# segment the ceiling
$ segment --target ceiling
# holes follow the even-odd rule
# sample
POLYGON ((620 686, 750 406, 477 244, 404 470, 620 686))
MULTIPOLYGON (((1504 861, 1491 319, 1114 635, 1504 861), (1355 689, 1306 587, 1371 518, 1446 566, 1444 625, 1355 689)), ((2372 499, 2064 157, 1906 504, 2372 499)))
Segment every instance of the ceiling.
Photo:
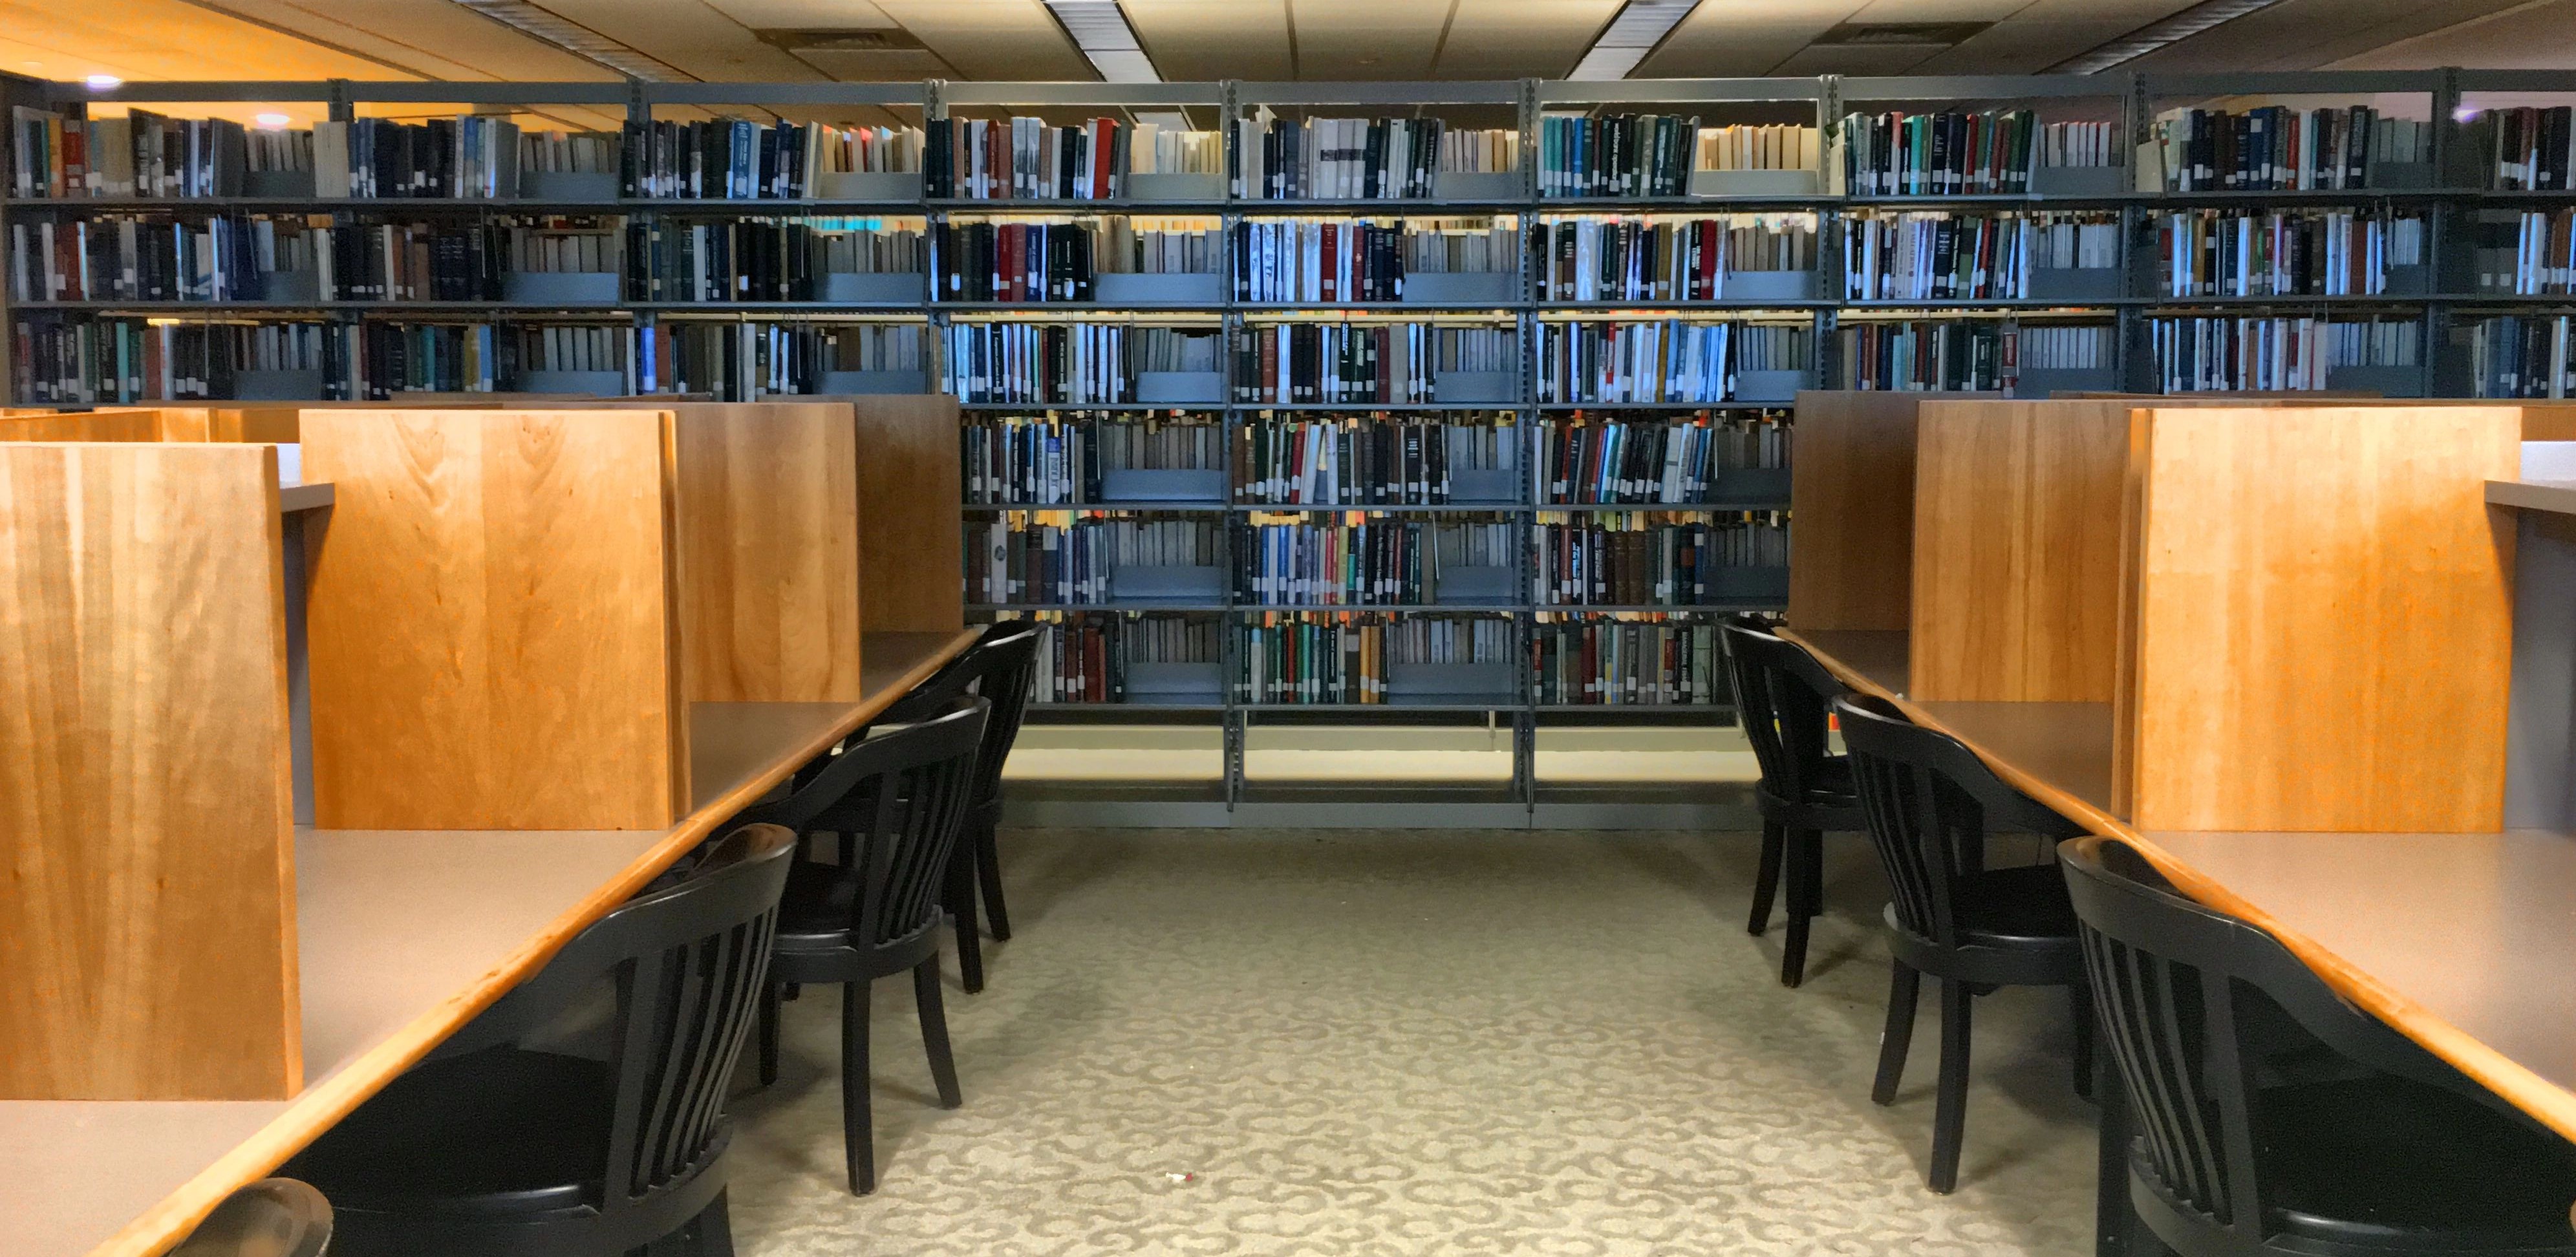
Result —
MULTIPOLYGON (((104 72, 128 79, 293 79, 604 80, 615 72, 448 0, 0 0, 0 72, 70 80, 104 72)), ((527 0, 694 78, 744 81, 973 79, 1064 80, 1097 77, 1040 0, 527 0)), ((1563 76, 1619 8, 1619 0, 1122 0, 1130 21, 1165 79, 1494 79, 1563 76)), ((2192 0, 1705 0, 1635 71, 1638 77, 2035 72, 2188 7, 2192 0), (1840 46, 1817 41, 1839 23, 1989 23, 1955 45, 1840 46)), ((2284 0, 2130 64, 2149 71, 2419 67, 2576 68, 2576 0, 2284 0)))

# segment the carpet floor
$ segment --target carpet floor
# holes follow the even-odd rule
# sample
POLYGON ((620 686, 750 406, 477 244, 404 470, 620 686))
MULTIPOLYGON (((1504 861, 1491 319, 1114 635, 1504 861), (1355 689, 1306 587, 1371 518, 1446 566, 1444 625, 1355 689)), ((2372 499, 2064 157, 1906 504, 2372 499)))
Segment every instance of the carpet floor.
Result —
POLYGON ((1752 835, 1108 830, 1004 833, 1014 940, 987 946, 988 990, 959 994, 950 952, 948 1007, 965 1107, 936 1108, 906 980, 878 982, 872 1005, 878 1192, 853 1198, 843 1186, 837 991, 812 988, 786 1007, 782 1078, 766 1090, 739 1083, 731 1213, 745 1257, 1446 1254, 2053 1254, 2090 1250, 2093 1165, 2091 1109, 2071 1093, 2067 1004, 2060 991, 2005 990, 1977 1002, 1974 1080, 1959 1192, 1942 1198, 1924 1189, 1940 1016, 1928 982, 1904 1089, 1888 1109, 1868 1102, 1888 972, 1875 921, 1885 893, 1861 839, 1829 839, 1828 895, 1801 990, 1777 983, 1780 925, 1758 940, 1742 930, 1756 843, 1752 835))

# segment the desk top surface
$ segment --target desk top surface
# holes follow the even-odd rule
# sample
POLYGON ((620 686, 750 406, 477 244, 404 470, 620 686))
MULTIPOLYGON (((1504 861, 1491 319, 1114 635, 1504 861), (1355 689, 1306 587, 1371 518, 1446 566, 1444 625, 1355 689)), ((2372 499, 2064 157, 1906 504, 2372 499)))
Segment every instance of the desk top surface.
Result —
POLYGON ((2018 787, 2101 833, 2129 841, 2190 895, 2270 931, 2344 995, 2562 1134, 2576 1139, 2576 835, 2530 829, 2488 833, 2356 833, 2137 831, 2110 809, 2111 713, 2106 704, 1913 703, 1904 699, 1907 635, 1902 632, 1791 632, 1848 685, 1901 703, 1917 720, 1956 735, 2018 787))
POLYGON ((297 885, 300 979, 307 1085, 291 1100, 246 1102, 0 1102, 0 1214, 11 1218, 9 1252, 32 1257, 164 1252, 230 1191, 260 1178, 542 964, 562 943, 658 874, 725 819, 831 743, 860 726, 971 642, 969 633, 871 633, 862 646, 865 698, 856 703, 700 703, 692 706, 692 813, 673 829, 628 831, 297 831, 297 885))

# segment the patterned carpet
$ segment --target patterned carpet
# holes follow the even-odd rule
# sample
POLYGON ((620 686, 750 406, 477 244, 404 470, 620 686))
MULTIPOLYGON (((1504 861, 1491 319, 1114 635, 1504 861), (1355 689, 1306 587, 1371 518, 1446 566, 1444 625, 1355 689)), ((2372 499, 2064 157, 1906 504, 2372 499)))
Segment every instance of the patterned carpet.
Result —
POLYGON ((1004 833, 1016 939, 989 947, 990 987, 948 999, 966 1107, 935 1108, 906 981, 878 982, 873 1013, 880 1190, 856 1199, 842 1187, 835 994, 817 990, 786 1006, 786 1061, 777 1087, 741 1094, 731 1213, 745 1257, 1301 1254, 2073 1254, 2090 1249, 2091 1111, 2069 1091, 2065 1002, 2054 992, 2006 991, 1978 1002, 1976 1073, 1960 1192, 1944 1199, 1924 1190, 1939 1016, 1927 992, 1906 1087, 1889 1110, 1867 1102, 1887 972, 1873 922, 1883 895, 1860 839, 1833 839, 1829 899, 1804 989, 1777 985, 1778 925, 1762 940, 1741 930, 1754 846, 1748 835, 1119 830, 1004 833))

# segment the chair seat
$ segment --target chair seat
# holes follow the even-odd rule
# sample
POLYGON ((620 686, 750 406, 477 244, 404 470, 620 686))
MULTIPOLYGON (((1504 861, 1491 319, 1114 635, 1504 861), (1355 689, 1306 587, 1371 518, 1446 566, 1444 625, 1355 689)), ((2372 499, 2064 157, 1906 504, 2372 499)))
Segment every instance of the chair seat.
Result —
POLYGON ((786 948, 791 938, 808 947, 829 940, 830 945, 849 946, 855 899, 862 882, 856 871, 811 861, 799 861, 790 871, 777 923, 778 946, 786 948))
POLYGON ((853 928, 855 899, 861 888, 861 877, 838 866, 800 860, 790 871, 780 910, 772 958, 773 977, 786 982, 845 982, 871 980, 904 972, 935 951, 941 914, 935 903, 928 919, 900 938, 873 947, 862 944, 853 928))
POLYGON ((291 1176, 313 1183, 339 1208, 362 1209, 383 1205, 404 1211, 511 1216, 587 1207, 596 1201, 605 1164, 614 1096, 611 1068, 601 1061, 505 1046, 429 1063, 404 1074, 317 1140, 291 1163, 291 1176))
POLYGON ((1760 785, 1756 800, 1767 818, 1794 828, 1811 828, 1831 831, 1860 830, 1864 824, 1849 756, 1828 756, 1818 761, 1808 778, 1805 791, 1794 798, 1777 792, 1767 778, 1760 785))
POLYGON ((2053 863, 1986 870, 1969 882, 1957 897, 1956 909, 1963 943, 1993 946, 2007 946, 2071 942, 2077 934, 2077 921, 2061 872, 2053 863))
POLYGON ((2329 1243, 2424 1252, 2490 1251, 2576 1253, 2576 1231, 2570 1227, 2569 1201, 2576 1198, 2576 1146, 2541 1134, 2469 1099, 2411 1079, 2377 1075, 2259 1091, 2255 1130, 2270 1186, 2266 1229, 2329 1243))

